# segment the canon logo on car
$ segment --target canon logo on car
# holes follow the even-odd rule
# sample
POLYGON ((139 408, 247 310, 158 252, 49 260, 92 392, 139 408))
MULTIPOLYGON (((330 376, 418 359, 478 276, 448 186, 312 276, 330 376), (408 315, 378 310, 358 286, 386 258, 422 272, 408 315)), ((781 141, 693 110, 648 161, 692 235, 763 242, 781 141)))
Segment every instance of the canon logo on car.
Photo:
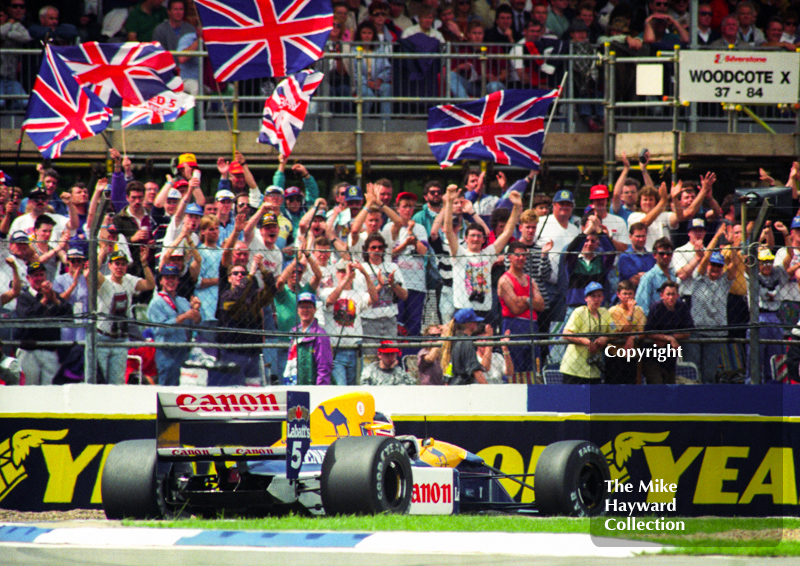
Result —
POLYGON ((238 448, 233 451, 233 454, 238 455, 272 455, 276 453, 274 449, 268 448, 257 448, 252 447, 248 448, 238 448))
POLYGON ((178 456, 184 456, 207 455, 211 455, 210 451, 206 449, 175 449, 171 451, 171 455, 178 456))
POLYGON ((419 484, 414 482, 412 494, 412 503, 453 503, 452 492, 452 485, 447 483, 438 483, 435 482, 419 484))
POLYGON ((274 394, 267 394, 263 393, 257 394, 246 393, 236 394, 212 394, 196 395, 189 393, 177 395, 176 404, 181 411, 193 413, 198 412, 213 412, 220 413, 243 412, 276 412, 281 409, 274 394))

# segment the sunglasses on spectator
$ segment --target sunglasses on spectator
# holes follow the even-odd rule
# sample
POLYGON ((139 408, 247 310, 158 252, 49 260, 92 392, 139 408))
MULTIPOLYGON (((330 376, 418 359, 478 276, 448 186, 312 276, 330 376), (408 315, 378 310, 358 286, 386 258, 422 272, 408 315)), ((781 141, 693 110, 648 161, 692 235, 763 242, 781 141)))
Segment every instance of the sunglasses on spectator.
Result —
POLYGON ((237 207, 243 208, 248 206, 248 203, 240 202, 241 203, 237 203, 237 207))
POLYGON ((656 255, 664 257, 672 256, 674 252, 670 251, 659 251, 655 253, 657 254, 656 255))
POLYGON ((298 196, 293 196, 291 197, 287 197, 286 200, 288 202, 302 202, 302 197, 298 196))
POLYGON ((697 14, 700 16, 712 16, 712 12, 708 11, 702 11, 697 14))
POLYGON ((246 273, 246 271, 242 270, 234 270, 236 271, 232 271, 231 274, 233 276, 244 276, 246 273))
POLYGON ((31 197, 30 201, 31 200, 35 202, 46 202, 48 201, 48 197, 46 196, 34 196, 36 197, 31 197))
POLYGON ((370 251, 383 251, 385 248, 385 246, 379 245, 372 246, 372 245, 367 249, 370 251))

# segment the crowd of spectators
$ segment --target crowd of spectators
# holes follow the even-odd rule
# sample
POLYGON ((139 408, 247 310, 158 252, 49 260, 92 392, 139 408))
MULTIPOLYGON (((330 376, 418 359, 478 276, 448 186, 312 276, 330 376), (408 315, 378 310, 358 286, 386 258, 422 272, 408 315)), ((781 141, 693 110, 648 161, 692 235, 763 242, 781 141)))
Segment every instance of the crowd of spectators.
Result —
MULTIPOLYGON (((243 154, 216 160, 213 197, 202 192, 202 171, 193 154, 181 154, 164 181, 157 181, 112 148, 113 174, 95 171, 92 182, 60 188, 58 171, 39 166, 39 181, 26 197, 5 175, 0 195, 0 243, 5 261, 0 266, 0 287, 4 318, 83 320, 97 314, 99 376, 105 383, 124 383, 128 372, 127 340, 152 338, 157 383, 177 386, 186 360, 209 356, 227 371, 210 371, 208 385, 245 384, 265 371, 273 383, 363 384, 368 360, 378 357, 367 373, 369 383, 470 383, 535 382, 548 367, 569 383, 674 383, 677 358, 696 365, 699 382, 714 383, 725 370, 748 372, 742 343, 730 351, 730 338, 745 338, 748 324, 747 279, 736 196, 729 194, 719 203, 714 196, 714 172, 655 188, 647 169, 649 152, 639 153, 640 182, 625 154, 615 186, 594 185, 586 192, 587 208, 576 212, 573 192, 561 188, 552 195, 536 194, 531 209, 522 204, 532 173, 511 184, 501 171, 493 180, 478 169, 468 169, 460 186, 431 180, 424 186, 421 206, 414 192, 395 192, 390 179, 380 179, 361 187, 344 182, 330 187, 330 202, 321 196, 318 183, 306 166, 279 158, 270 185, 260 187, 243 154), (90 311, 89 234, 91 225, 98 225, 97 311, 90 311), (527 341, 561 336, 568 344, 532 345, 527 341), (624 354, 643 348, 653 354, 632 362, 624 354), (440 336, 453 337, 440 346, 416 346, 440 336), (665 361, 660 351, 678 352, 665 361)), ((759 338, 780 340, 800 316, 797 272, 800 265, 800 216, 781 210, 785 218, 768 223, 761 234, 746 236, 759 241, 759 338)), ((22 325, 2 338, 21 340, 17 355, 28 385, 81 379, 84 325, 45 328, 22 325)), ((771 357, 785 353, 777 343, 760 348, 760 374, 772 380, 771 357)), ((797 202, 800 164, 793 163, 785 183, 797 202)), ((783 185, 762 171, 763 182, 783 185)))
MULTIPOLYGON (((591 54, 610 41, 620 57, 646 55, 678 45, 684 48, 691 44, 693 32, 698 45, 718 48, 794 50, 800 45, 797 2, 715 0, 696 4, 683 0, 612 0, 604 3, 591 0, 463 0, 448 2, 434 0, 333 0, 334 22, 327 47, 331 55, 318 65, 326 73, 332 95, 340 97, 361 96, 380 98, 415 95, 409 84, 416 80, 434 82, 447 79, 452 97, 477 97, 505 88, 540 88, 557 86, 565 69, 564 60, 547 61, 542 55, 591 54), (447 59, 418 60, 410 64, 391 58, 393 52, 439 53, 445 46, 457 56, 447 59), (692 33, 690 12, 697 8, 697 27, 692 33), (352 55, 358 47, 364 57, 337 57, 337 53, 352 55), (484 63, 478 55, 484 46, 490 59, 484 63), (514 54, 512 59, 491 58, 491 54, 514 54)), ((198 60, 187 54, 197 50, 202 30, 194 0, 124 0, 75 2, 54 1, 44 6, 31 0, 7 0, 0 8, 0 47, 39 47, 45 42, 61 45, 83 42, 157 41, 167 50, 187 53, 176 58, 189 95, 200 92, 198 60)), ((23 107, 25 100, 2 101, 2 94, 23 95, 29 92, 36 70, 22 67, 19 55, 6 55, 0 67, 0 106, 23 107)), ((600 98, 603 86, 597 67, 590 57, 573 61, 574 98, 600 98)), ((586 103, 575 109, 590 131, 598 131, 602 124, 600 106, 586 103)), ((387 117, 397 110, 392 102, 368 103, 363 111, 387 117)), ((333 111, 350 111, 352 105, 338 102, 333 111)), ((203 80, 211 91, 218 87, 209 77, 203 80)))

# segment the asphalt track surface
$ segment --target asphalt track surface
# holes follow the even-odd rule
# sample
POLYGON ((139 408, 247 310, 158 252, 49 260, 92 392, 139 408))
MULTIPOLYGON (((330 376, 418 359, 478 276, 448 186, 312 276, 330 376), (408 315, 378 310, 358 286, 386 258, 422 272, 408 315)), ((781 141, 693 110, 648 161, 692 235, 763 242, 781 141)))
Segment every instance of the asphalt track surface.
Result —
POLYGON ((46 566, 140 566, 154 564, 161 566, 254 566, 355 566, 363 564, 387 566, 437 565, 567 565, 624 564, 661 566, 691 564, 796 566, 798 558, 704 557, 662 555, 659 546, 613 540, 608 547, 584 534, 511 533, 358 533, 207 531, 196 529, 148 529, 132 527, 117 528, 76 523, 66 526, 56 523, 40 524, 0 524, 0 561, 3 565, 46 566))

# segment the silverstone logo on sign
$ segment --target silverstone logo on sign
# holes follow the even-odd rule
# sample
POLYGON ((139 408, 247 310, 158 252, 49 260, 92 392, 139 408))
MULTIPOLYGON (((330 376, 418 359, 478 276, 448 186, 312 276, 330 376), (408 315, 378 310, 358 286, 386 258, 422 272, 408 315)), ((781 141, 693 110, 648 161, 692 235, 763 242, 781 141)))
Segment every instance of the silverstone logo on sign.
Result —
POLYGON ((799 97, 800 71, 800 53, 790 53, 759 51, 681 51, 679 61, 679 97, 681 101, 696 102, 793 104, 797 102, 799 97))

